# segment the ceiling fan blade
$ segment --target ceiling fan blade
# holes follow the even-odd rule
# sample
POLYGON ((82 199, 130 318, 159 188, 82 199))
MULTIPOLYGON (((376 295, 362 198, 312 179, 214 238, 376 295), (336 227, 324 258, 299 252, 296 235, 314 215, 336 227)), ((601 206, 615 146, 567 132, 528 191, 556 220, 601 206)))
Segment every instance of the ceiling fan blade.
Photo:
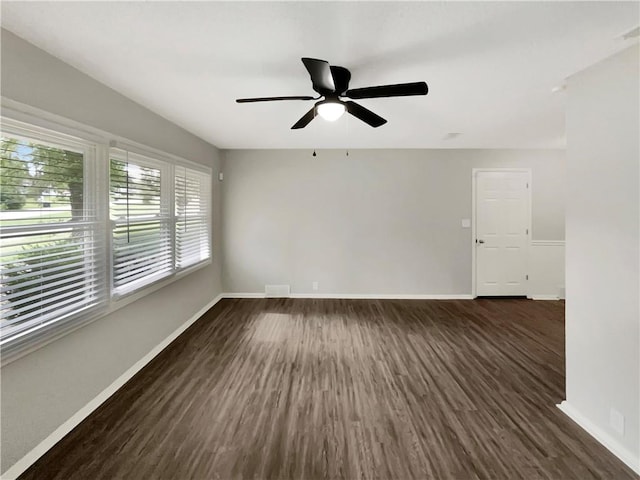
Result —
POLYGON ((345 102, 346 110, 352 115, 363 121, 372 127, 376 128, 386 123, 387 120, 379 116, 373 112, 362 106, 356 103, 351 101, 345 102))
POLYGON ((271 101, 290 100, 313 100, 316 98, 309 96, 283 96, 279 97, 266 97, 248 98, 236 99, 236 103, 242 103, 263 102, 271 101))
POLYGON ((315 106, 311 109, 292 126, 291 129, 300 129, 305 127, 315 118, 316 114, 316 108, 315 106))
POLYGON ((334 81, 329 63, 323 60, 308 58, 305 57, 301 59, 309 73, 310 74, 314 90, 322 94, 330 92, 335 92, 335 86, 334 81))
POLYGON ((369 87, 348 90, 344 95, 349 98, 356 99, 374 98, 403 96, 426 95, 428 92, 428 85, 424 82, 415 82, 409 83, 369 87))

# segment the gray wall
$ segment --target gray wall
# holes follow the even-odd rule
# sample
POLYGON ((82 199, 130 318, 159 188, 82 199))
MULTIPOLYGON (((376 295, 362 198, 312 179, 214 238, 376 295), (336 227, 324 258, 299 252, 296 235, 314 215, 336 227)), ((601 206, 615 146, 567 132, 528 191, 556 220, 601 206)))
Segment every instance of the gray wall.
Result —
POLYGON ((639 176, 640 88, 639 68, 640 48, 635 46, 568 79, 567 129, 568 159, 566 281, 566 383, 568 404, 594 426, 609 435, 630 453, 640 469, 640 278, 639 270, 640 218, 639 176), (617 410, 625 416, 625 434, 620 435, 610 427, 610 408, 617 410))
MULTIPOLYGON (((1 468, 3 472, 45 438, 212 299, 221 292, 220 271, 220 184, 214 180, 213 200, 214 238, 213 264, 192 274, 2 368, 1 375, 1 468)), ((10 33, 2 29, 2 95, 6 97, 104 130, 212 167, 215 175, 219 168, 219 152, 212 146, 10 33)))
POLYGON ((563 151, 549 150, 354 150, 347 157, 344 150, 319 151, 313 158, 310 150, 223 150, 223 248, 224 252, 223 285, 227 292, 264 292, 264 284, 290 284, 293 293, 312 293, 312 282, 319 281, 319 293, 354 294, 469 294, 471 290, 471 229, 461 229, 461 218, 471 218, 471 180, 473 167, 531 167, 533 177, 533 239, 564 240, 564 202, 565 156, 563 151))

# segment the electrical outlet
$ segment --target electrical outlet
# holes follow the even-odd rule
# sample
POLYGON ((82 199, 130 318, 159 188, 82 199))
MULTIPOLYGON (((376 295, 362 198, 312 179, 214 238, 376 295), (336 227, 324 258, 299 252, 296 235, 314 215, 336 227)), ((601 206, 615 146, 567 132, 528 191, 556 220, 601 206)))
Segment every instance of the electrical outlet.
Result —
POLYGON ((612 407, 610 410, 610 425, 614 431, 621 435, 624 435, 624 415, 612 407))
POLYGON ((317 291, 319 288, 319 282, 315 281, 313 282, 312 283, 312 287, 313 291, 317 291))

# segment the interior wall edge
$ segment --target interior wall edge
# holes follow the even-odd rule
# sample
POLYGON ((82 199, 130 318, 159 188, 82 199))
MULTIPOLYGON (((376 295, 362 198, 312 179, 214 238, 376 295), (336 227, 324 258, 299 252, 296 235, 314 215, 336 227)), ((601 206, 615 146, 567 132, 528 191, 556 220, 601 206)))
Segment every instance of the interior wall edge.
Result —
POLYGON ((565 400, 556 406, 566 415, 579 426, 594 438, 635 472, 640 475, 640 455, 636 455, 630 450, 626 448, 619 442, 591 421, 565 400))

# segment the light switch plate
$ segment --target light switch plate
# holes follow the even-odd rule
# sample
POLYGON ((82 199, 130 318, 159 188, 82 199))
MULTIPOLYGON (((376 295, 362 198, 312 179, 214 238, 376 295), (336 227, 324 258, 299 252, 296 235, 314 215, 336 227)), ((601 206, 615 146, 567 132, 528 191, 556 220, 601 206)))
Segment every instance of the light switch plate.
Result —
POLYGON ((471 220, 466 218, 461 220, 461 224, 462 228, 470 228, 471 226, 471 220))

